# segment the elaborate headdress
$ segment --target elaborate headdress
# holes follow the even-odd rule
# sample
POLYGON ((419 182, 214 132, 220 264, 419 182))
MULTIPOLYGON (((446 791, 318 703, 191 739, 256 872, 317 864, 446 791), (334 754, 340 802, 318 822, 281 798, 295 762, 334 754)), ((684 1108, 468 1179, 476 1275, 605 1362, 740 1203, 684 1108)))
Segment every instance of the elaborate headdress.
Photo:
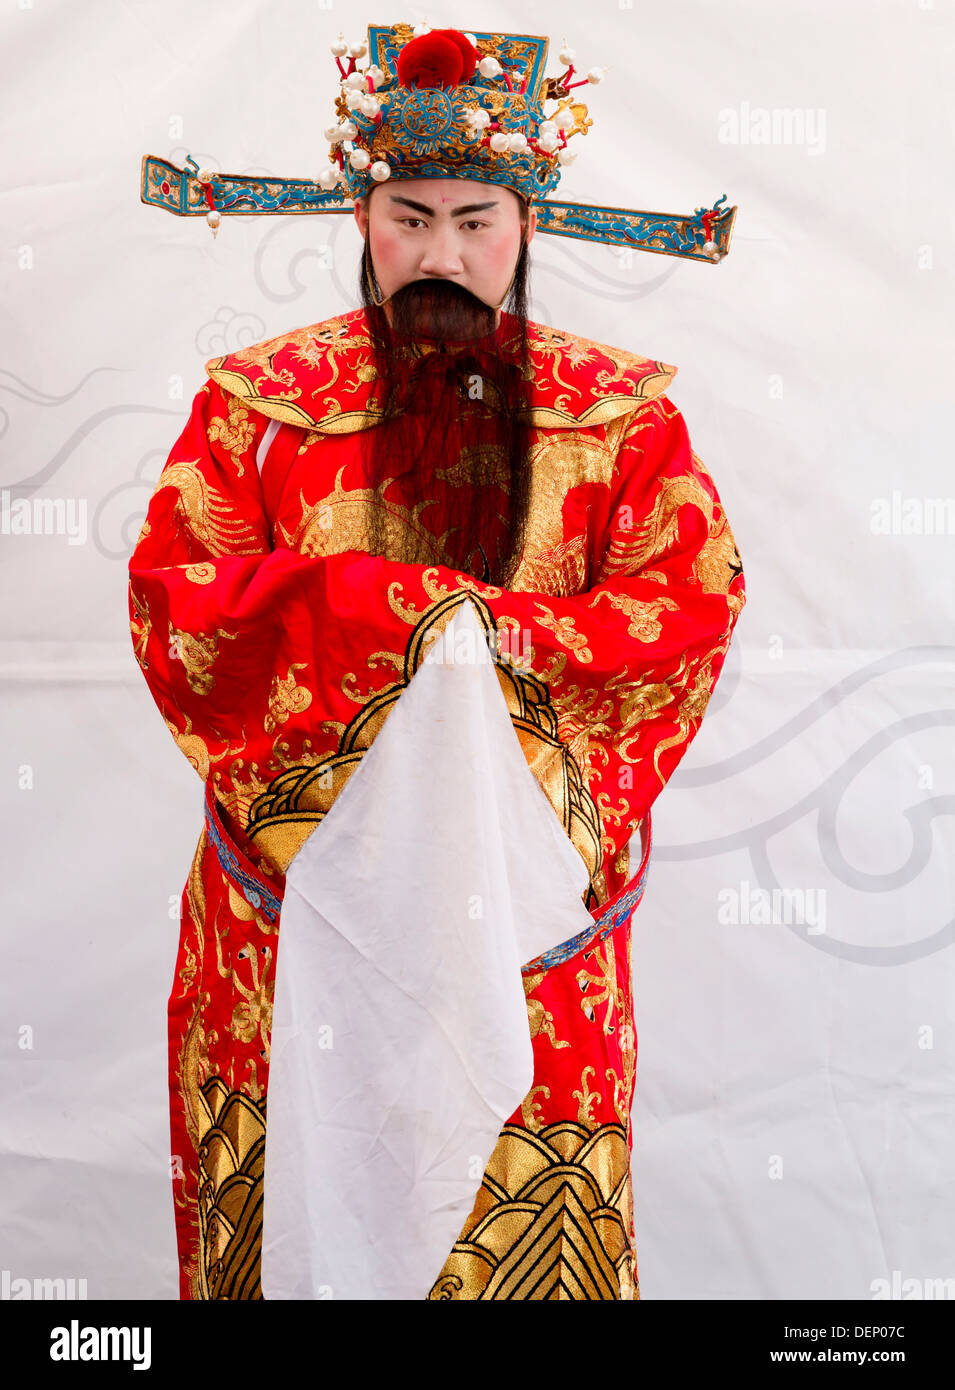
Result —
POLYGON ((683 216, 546 199, 557 184, 563 168, 577 158, 568 141, 593 125, 586 106, 572 95, 575 89, 601 81, 605 69, 593 68, 573 82, 575 54, 564 45, 558 54, 563 70, 559 77, 544 76, 549 40, 529 35, 473 33, 401 25, 369 27, 367 42, 347 43, 341 35, 331 46, 340 80, 335 122, 323 132, 330 143, 330 161, 314 181, 221 174, 201 168, 189 157, 182 169, 156 156, 144 156, 141 174, 141 201, 182 216, 205 215, 215 234, 222 215, 350 212, 352 203, 384 180, 458 177, 509 187, 536 208, 538 231, 698 260, 718 262, 728 251, 737 207, 725 207, 725 194, 714 205, 683 216))

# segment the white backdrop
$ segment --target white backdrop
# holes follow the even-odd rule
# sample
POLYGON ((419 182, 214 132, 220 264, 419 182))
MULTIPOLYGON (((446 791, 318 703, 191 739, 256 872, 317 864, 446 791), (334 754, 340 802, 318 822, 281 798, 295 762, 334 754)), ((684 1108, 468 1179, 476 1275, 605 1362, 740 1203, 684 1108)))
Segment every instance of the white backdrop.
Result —
POLYGON ((201 220, 178 220, 138 203, 140 155, 194 156, 228 171, 312 175, 324 161, 334 75, 329 39, 394 20, 546 34, 575 45, 582 65, 609 64, 607 82, 587 93, 594 124, 556 196, 684 213, 726 194, 740 208, 730 257, 717 267, 538 236, 533 247, 532 318, 678 365, 670 392, 719 488, 743 556, 749 599, 702 733, 655 809, 655 855, 646 896, 634 919, 638 1058, 634 1167, 638 1257, 643 1298, 870 1298, 880 1278, 931 1296, 933 1278, 953 1277, 953 1138, 953 532, 953 428, 953 9, 948 0, 620 3, 435 4, 425 12, 294 0, 7 2, 2 15, 2 369, 0 373, 0 501, 58 499, 78 534, 8 535, 0 512, 3 886, 0 1058, 0 1267, 14 1277, 85 1277, 89 1297, 177 1297, 168 1154, 165 1007, 175 959, 178 901, 202 821, 200 783, 169 737, 130 651, 125 568, 153 486, 211 356, 352 307, 360 238, 347 217, 226 219, 215 242, 201 220), (761 893, 802 890, 801 921, 760 920, 761 893))

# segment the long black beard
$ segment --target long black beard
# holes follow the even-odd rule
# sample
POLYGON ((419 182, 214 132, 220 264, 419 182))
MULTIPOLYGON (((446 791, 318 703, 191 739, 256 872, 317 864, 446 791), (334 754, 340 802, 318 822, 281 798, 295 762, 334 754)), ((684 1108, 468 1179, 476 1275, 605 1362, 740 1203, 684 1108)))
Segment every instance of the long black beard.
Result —
POLYGON ((523 551, 530 489, 531 403, 532 382, 527 335, 525 245, 521 253, 509 300, 515 311, 503 314, 496 330, 493 311, 469 291, 449 280, 420 280, 409 283, 391 296, 392 323, 372 299, 363 273, 362 293, 377 375, 375 398, 386 417, 360 436, 368 488, 374 490, 362 546, 370 553, 406 563, 445 563, 486 582, 506 587, 517 568, 523 551))

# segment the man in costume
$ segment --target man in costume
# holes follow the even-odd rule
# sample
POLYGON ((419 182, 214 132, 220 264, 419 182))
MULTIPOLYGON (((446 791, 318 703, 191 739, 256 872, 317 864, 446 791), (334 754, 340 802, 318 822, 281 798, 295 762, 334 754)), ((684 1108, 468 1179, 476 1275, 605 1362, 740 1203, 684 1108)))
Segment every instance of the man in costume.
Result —
POLYGON ((247 179, 144 159, 142 200, 218 224, 231 212, 354 212, 364 239, 361 308, 209 362, 208 377, 157 484, 128 571, 133 649, 168 729, 205 784, 205 821, 182 898, 180 947, 169 1005, 171 1120, 182 1298, 262 1298, 263 1249, 272 1263, 265 1296, 638 1298, 630 1161, 636 1047, 631 976, 631 920, 646 877, 651 806, 698 730, 745 597, 739 556, 715 488, 666 392, 676 368, 526 320, 527 247, 537 230, 714 262, 727 252, 735 208, 679 217, 545 201, 590 120, 573 83, 573 54, 561 50, 562 77, 544 78, 544 39, 372 26, 368 42, 332 44, 341 82, 329 164, 316 181, 247 179), (494 909, 487 934, 446 935, 457 843, 465 877, 532 851, 546 866, 523 897, 518 876, 481 890, 494 909), (417 776, 434 777, 434 803, 467 815, 470 790, 500 781, 501 844, 480 820, 458 841, 420 805, 381 805, 417 776), (487 685, 431 684, 428 654, 450 633, 478 632, 488 647, 487 685), (394 1053, 398 1087, 418 1068, 415 1093, 431 1096, 396 1121, 372 1082, 394 1053), (321 1021, 341 1006, 348 1026, 337 1077, 319 1070, 321 1021), (400 869, 423 841, 442 847, 415 875, 423 917, 404 920, 400 869), (427 759, 448 733, 492 750, 460 770, 427 759), (373 1054, 355 1018, 386 1027, 390 1009, 402 1020, 398 1044, 373 1054), (413 1176, 386 1164, 411 1132, 413 1176), (379 909, 397 926, 386 945, 366 932, 379 909), (415 741, 411 769, 389 784, 403 742, 415 741), (501 1072, 481 1080, 481 1057, 501 1043, 501 1072), (448 1082, 441 1097, 427 1090, 446 1060, 448 1082), (327 984, 313 1032, 305 1014, 327 984), (519 990, 521 1027, 507 1011, 519 990), (469 1110, 455 1095, 474 1083, 469 1110))

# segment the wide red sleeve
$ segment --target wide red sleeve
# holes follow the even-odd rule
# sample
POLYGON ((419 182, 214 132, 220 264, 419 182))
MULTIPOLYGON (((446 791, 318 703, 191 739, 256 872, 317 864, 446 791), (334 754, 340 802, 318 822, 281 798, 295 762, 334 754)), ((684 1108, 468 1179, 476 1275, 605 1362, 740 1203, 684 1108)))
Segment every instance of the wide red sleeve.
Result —
POLYGON ((529 648, 530 668, 546 685, 558 718, 558 733, 579 766, 600 815, 605 866, 630 839, 694 738, 725 660, 733 627, 746 599, 740 557, 712 478, 692 449, 684 417, 664 396, 636 412, 625 434, 616 460, 603 553, 595 557, 594 585, 571 598, 524 591, 486 598, 499 628, 512 628, 511 647, 519 655, 529 648))
MULTIPOLYGON (((281 772, 339 753, 342 736, 375 696, 400 680, 414 629, 433 602, 422 585, 425 567, 389 561, 347 548, 335 554, 306 555, 274 543, 255 455, 269 421, 212 382, 197 393, 189 419, 157 482, 129 566, 129 616, 134 651, 155 702, 179 748, 242 828, 252 803, 281 772)), ((446 589, 455 585, 458 572, 441 567, 437 579, 446 589)))
POLYGON ((134 651, 155 702, 182 750, 204 781, 212 773, 222 793, 243 784, 251 795, 280 770, 289 753, 282 736, 297 729, 297 747, 312 754, 334 748, 334 731, 356 712, 348 681, 364 678, 367 657, 389 630, 406 642, 405 627, 388 610, 381 577, 353 571, 358 552, 308 557, 284 547, 274 548, 255 454, 269 421, 211 382, 197 393, 189 419, 157 482, 129 567, 129 614, 134 651))

